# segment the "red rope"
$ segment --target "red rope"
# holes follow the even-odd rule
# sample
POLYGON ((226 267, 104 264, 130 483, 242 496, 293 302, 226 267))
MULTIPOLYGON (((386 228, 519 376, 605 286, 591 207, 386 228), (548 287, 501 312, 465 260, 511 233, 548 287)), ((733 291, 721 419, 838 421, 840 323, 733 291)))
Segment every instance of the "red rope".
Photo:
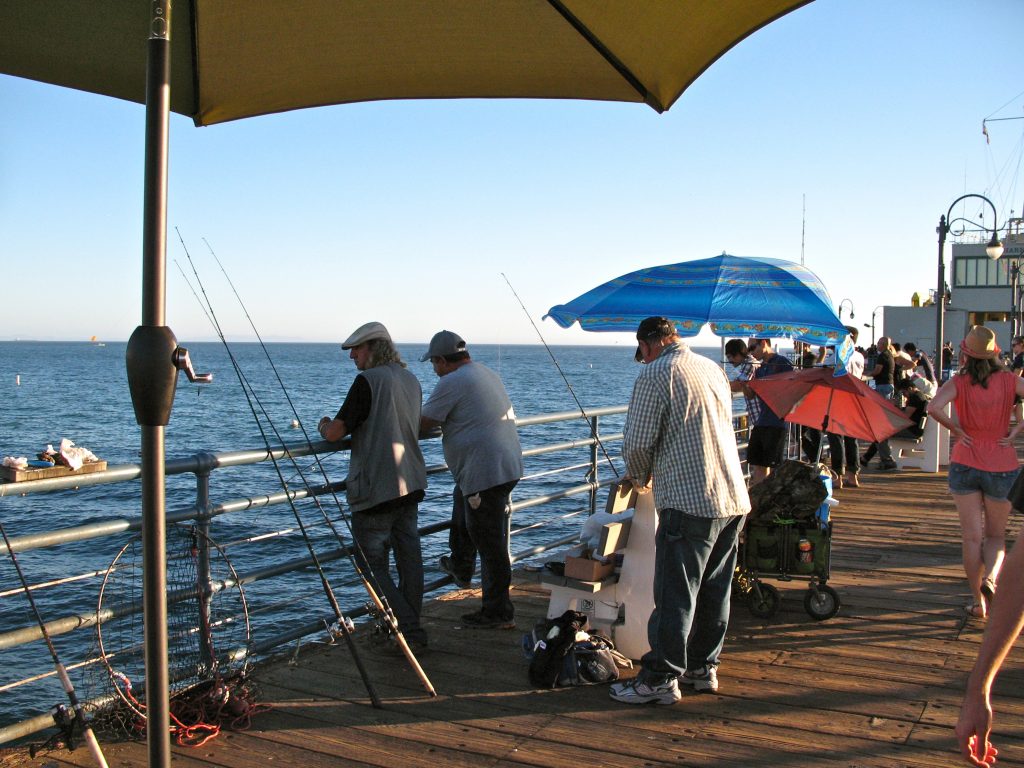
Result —
MULTIPOLYGON (((223 725, 232 730, 244 730, 250 727, 254 715, 272 709, 270 705, 256 703, 251 690, 244 684, 230 684, 217 679, 202 695, 191 700, 180 698, 171 701, 170 718, 172 722, 170 729, 178 745, 185 747, 201 747, 219 735, 223 725)), ((132 703, 137 712, 145 712, 145 706, 133 695, 131 681, 124 673, 115 672, 113 679, 116 688, 120 680, 122 696, 132 703)), ((134 726, 142 732, 146 723, 138 719, 134 726)))

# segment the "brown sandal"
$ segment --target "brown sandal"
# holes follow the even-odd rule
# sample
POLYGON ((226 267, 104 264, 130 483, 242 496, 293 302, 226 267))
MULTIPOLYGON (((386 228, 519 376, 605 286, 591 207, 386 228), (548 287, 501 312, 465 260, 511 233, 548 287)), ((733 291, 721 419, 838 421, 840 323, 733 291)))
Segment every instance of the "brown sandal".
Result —
POLYGON ((972 602, 965 605, 965 611, 968 617, 973 619, 984 620, 987 618, 986 607, 972 602))

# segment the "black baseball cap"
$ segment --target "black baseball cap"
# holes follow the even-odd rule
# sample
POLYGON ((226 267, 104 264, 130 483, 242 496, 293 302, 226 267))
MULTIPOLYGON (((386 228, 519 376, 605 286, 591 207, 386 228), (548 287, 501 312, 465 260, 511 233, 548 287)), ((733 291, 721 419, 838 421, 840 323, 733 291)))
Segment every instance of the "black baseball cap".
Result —
MULTIPOLYGON (((665 317, 658 316, 645 318, 639 325, 636 334, 636 338, 638 341, 645 341, 655 338, 662 338, 674 335, 676 333, 674 325, 665 317)), ((639 344, 634 355, 635 361, 640 362, 643 357, 639 344)))

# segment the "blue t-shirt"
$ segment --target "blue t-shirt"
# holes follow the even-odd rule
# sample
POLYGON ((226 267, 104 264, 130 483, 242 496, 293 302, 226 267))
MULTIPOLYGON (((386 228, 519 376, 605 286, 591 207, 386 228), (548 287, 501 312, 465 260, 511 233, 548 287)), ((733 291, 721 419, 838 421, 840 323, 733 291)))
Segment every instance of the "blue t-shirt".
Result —
MULTIPOLYGON (((775 353, 766 360, 762 360, 760 365, 756 370, 754 374, 755 379, 760 379, 768 376, 793 370, 793 365, 785 356, 775 353)), ((759 396, 761 407, 760 413, 754 426, 785 427, 785 421, 774 413, 759 396)))

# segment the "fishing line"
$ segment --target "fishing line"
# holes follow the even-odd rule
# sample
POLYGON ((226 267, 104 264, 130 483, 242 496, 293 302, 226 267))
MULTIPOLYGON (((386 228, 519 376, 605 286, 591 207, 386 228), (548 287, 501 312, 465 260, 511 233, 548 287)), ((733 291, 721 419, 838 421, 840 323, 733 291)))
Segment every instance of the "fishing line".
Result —
MULTIPOLYGON (((194 264, 182 237, 176 227, 179 238, 196 278, 197 284, 205 299, 204 309, 224 347, 233 366, 272 463, 284 490, 287 499, 331 607, 336 616, 339 629, 349 647, 370 699, 373 707, 382 709, 382 705, 363 665, 358 651, 352 638, 348 624, 320 562, 295 503, 293 493, 286 482, 271 444, 253 401, 259 403, 259 399, 249 383, 227 342, 194 264)), ((269 416, 260 402, 260 407, 269 425, 277 432, 269 416)), ((285 448, 284 455, 291 457, 290 452, 285 448)), ((283 447, 284 440, 277 434, 283 447)))
MULTIPOLYGON (((351 537, 353 547, 358 553, 358 557, 349 556, 356 573, 363 582, 368 594, 409 662, 431 696, 437 695, 433 687, 398 627, 398 622, 371 568, 364 570, 360 564, 359 558, 368 563, 364 552, 355 536, 348 518, 326 471, 276 365, 240 295, 223 265, 208 242, 203 238, 205 244, 224 275, 251 327, 274 373, 291 410, 324 480, 327 488, 351 537), (366 570, 375 583, 376 588, 367 577, 366 570)), ((329 516, 311 490, 309 483, 300 470, 300 475, 329 528, 344 547, 344 542, 336 530, 329 516)), ((278 435, 283 445, 283 439, 278 435)))
MULTIPOLYGON (((84 739, 89 750, 98 765, 102 768, 108 768, 105 757, 93 732, 85 717, 84 711, 78 699, 74 688, 65 668, 61 662, 23 572, 2 523, 0 523, 0 533, 36 619, 43 637, 52 657, 56 672, 67 695, 77 720, 81 726, 84 739)), ((72 732, 74 720, 69 723, 68 734, 72 732)), ((73 749, 70 738, 68 738, 68 748, 73 749)))
POLYGON ((538 327, 518 294, 504 273, 500 273, 510 289, 537 334, 568 389, 582 416, 589 426, 592 437, 600 448, 613 473, 618 477, 619 473, 604 444, 601 440, 593 423, 588 417, 584 408, 567 377, 538 327))

